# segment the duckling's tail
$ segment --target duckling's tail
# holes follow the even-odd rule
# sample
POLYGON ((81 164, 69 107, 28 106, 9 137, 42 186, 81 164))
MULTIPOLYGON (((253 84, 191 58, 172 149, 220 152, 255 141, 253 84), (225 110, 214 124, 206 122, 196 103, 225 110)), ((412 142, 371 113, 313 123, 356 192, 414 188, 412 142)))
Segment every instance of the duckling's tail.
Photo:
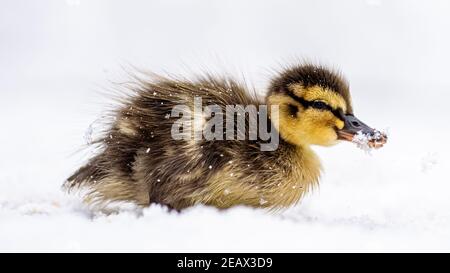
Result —
POLYGON ((90 160, 87 164, 80 168, 65 181, 62 188, 70 192, 73 190, 77 190, 86 187, 90 187, 97 183, 96 182, 101 180, 105 175, 100 167, 101 155, 98 155, 90 160))
POLYGON ((106 170, 102 167, 103 159, 101 154, 92 159, 84 166, 79 169, 64 182, 63 187, 69 193, 74 190, 87 190, 87 192, 83 192, 85 203, 99 207, 103 207, 112 202, 132 202, 143 206, 148 205, 148 194, 142 185, 139 185, 132 180, 128 175, 124 174, 117 170, 111 169, 106 170))
POLYGON ((98 172, 98 168, 93 164, 91 163, 96 160, 91 160, 91 162, 80 168, 73 174, 67 179, 63 185, 64 188, 70 191, 70 190, 84 186, 87 184, 91 183, 95 180, 93 175, 98 172))

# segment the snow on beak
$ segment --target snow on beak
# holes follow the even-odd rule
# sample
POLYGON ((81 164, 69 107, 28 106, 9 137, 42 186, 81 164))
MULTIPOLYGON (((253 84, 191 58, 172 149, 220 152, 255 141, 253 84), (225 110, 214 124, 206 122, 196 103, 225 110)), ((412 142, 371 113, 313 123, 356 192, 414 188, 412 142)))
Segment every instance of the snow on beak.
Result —
POLYGON ((387 141, 387 135, 377 130, 370 127, 351 114, 347 115, 343 115, 344 119, 344 128, 337 130, 338 140, 344 140, 354 142, 360 145, 366 145, 370 148, 381 148, 387 141))

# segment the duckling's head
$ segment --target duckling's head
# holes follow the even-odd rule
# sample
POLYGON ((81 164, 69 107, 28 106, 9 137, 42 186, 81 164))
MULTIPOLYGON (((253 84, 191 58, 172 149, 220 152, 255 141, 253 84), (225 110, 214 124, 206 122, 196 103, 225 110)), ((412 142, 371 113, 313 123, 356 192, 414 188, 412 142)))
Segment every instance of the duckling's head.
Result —
POLYGON ((340 74, 321 66, 309 65, 303 65, 290 68, 280 74, 277 78, 273 80, 266 100, 267 105, 277 105, 279 110, 278 115, 278 121, 272 118, 272 122, 274 123, 283 139, 295 145, 315 145, 330 146, 335 144, 340 140, 346 140, 351 141, 358 131, 368 135, 373 135, 375 131, 354 116, 352 106, 348 83, 340 74))

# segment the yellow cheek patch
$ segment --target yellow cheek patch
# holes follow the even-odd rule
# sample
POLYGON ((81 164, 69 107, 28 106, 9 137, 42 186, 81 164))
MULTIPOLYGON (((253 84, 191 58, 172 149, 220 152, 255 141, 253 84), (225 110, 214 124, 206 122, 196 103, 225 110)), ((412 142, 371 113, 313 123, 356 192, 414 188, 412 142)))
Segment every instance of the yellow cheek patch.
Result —
POLYGON ((335 109, 340 108, 345 112, 347 111, 347 106, 345 101, 343 97, 335 92, 331 90, 326 89, 319 86, 314 86, 306 88, 299 84, 294 84, 289 86, 291 90, 295 95, 304 99, 308 101, 321 100, 325 102, 335 109))
POLYGON ((340 120, 341 119, 336 119, 336 123, 335 124, 338 129, 342 129, 343 128, 345 124, 344 121, 340 120))
MULTIPOLYGON (((279 106, 280 114, 283 115, 283 114, 287 115, 287 106, 290 105, 298 105, 298 101, 297 103, 295 100, 288 96, 284 95, 272 95, 268 97, 267 104, 270 105, 277 105, 279 106)), ((269 112, 271 110, 270 106, 269 108, 269 112)))
POLYGON ((289 105, 295 105, 302 106, 298 102, 289 96, 284 94, 277 94, 268 96, 267 101, 268 105, 279 105, 279 118, 276 120, 272 120, 272 122, 279 132, 282 139, 283 139, 290 143, 297 145, 307 145, 314 144, 326 146, 334 144, 336 139, 335 127, 342 129, 344 126, 344 122, 335 117, 330 111, 326 111, 310 108, 300 110, 301 114, 293 116, 289 109, 289 105))

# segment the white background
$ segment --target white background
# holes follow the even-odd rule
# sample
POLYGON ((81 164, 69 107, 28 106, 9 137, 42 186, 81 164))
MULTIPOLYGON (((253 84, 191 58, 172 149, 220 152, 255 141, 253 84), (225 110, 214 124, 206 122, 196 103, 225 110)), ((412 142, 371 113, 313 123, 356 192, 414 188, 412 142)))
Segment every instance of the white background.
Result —
POLYGON ((450 251, 450 192, 448 148, 449 118, 450 3, 446 1, 323 0, 315 1, 272 1, 162 0, 158 1, 38 0, 0 0, 0 251, 450 251), (160 73, 191 75, 206 69, 230 74, 245 80, 263 93, 271 76, 285 63, 294 63, 303 58, 341 69, 350 82, 355 112, 360 119, 377 128, 389 130, 389 144, 369 156, 348 142, 331 148, 315 148, 323 161, 324 173, 319 188, 308 195, 301 204, 284 212, 271 214, 261 210, 238 208, 220 212, 212 208, 196 207, 179 214, 169 213, 162 207, 153 206, 142 211, 129 209, 117 215, 107 216, 93 213, 83 206, 77 196, 67 196, 59 189, 64 180, 89 157, 89 153, 79 151, 85 144, 86 130, 93 121, 100 117, 110 102, 104 96, 113 81, 120 81, 132 66, 160 73))

